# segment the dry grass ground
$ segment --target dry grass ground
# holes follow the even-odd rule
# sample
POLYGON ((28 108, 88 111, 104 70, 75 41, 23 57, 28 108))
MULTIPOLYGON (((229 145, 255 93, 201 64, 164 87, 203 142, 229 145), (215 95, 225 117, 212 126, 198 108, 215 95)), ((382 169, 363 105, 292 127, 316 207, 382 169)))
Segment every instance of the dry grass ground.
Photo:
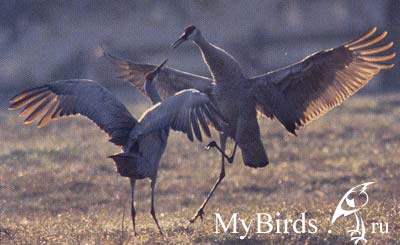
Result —
MULTIPOLYGON (((137 220, 137 237, 133 236, 129 213, 129 181, 117 174, 112 161, 105 157, 120 150, 107 141, 107 136, 88 120, 73 118, 51 123, 49 127, 39 130, 32 126, 22 126, 22 120, 13 112, 7 112, 4 105, 0 113, 1 128, 0 133, 0 243, 102 244, 129 243, 258 243, 279 244, 328 243, 333 244, 350 242, 344 230, 353 226, 353 219, 341 219, 331 227, 329 221, 339 200, 349 188, 362 183, 372 181, 377 182, 369 188, 370 201, 363 211, 364 221, 368 224, 379 221, 389 222, 389 234, 373 234, 368 230, 367 238, 369 244, 395 244, 400 238, 399 198, 400 194, 400 100, 398 95, 382 95, 356 96, 322 118, 301 130, 298 137, 289 136, 276 121, 261 118, 262 137, 272 163, 265 168, 256 170, 243 166, 240 154, 233 164, 227 167, 227 176, 206 209, 205 221, 188 226, 188 219, 193 215, 218 175, 220 158, 216 151, 208 152, 204 150, 205 143, 188 143, 184 135, 173 133, 162 161, 158 181, 156 203, 160 224, 165 232, 164 238, 159 235, 149 213, 149 181, 139 181, 136 192, 137 220), (215 212, 220 212, 225 219, 235 211, 243 217, 255 218, 256 212, 281 213, 281 217, 297 219, 303 211, 307 212, 307 218, 317 219, 318 234, 256 234, 253 228, 246 240, 239 241, 239 234, 215 234, 215 212), (126 206, 124 228, 121 228, 122 214, 126 206)), ((130 110, 138 116, 147 105, 130 105, 130 110)))

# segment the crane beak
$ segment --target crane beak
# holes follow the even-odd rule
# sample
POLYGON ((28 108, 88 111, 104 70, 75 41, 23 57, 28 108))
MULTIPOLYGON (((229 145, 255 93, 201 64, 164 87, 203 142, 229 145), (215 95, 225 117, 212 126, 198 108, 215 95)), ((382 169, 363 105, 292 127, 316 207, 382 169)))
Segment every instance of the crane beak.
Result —
POLYGON ((145 84, 153 82, 153 80, 157 80, 155 79, 157 78, 159 73, 163 66, 167 63, 168 59, 166 59, 158 66, 154 69, 154 70, 147 73, 145 78, 146 82, 145 84))
POLYGON ((175 49, 181 44, 187 40, 187 36, 186 33, 183 33, 179 38, 179 39, 174 42, 171 46, 172 49, 175 49))
POLYGON ((167 62, 168 60, 169 59, 165 59, 153 72, 156 74, 160 73, 159 72, 167 62))

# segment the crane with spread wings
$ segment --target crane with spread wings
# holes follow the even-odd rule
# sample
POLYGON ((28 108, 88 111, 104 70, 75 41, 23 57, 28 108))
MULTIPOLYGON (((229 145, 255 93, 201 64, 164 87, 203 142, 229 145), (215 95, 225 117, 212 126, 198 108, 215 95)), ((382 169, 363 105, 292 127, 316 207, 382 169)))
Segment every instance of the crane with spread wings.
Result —
MULTIPOLYGON (((247 78, 243 73, 238 61, 224 50, 207 41, 198 28, 192 25, 185 28, 184 32, 174 44, 173 49, 188 40, 194 42, 202 54, 203 59, 210 71, 212 79, 180 71, 167 67, 160 73, 159 82, 156 87, 162 96, 167 97, 183 89, 194 88, 210 96, 211 101, 218 107, 227 123, 220 134, 220 147, 214 141, 208 146, 217 148, 222 154, 220 175, 206 198, 191 220, 193 222, 204 214, 204 208, 219 184, 225 176, 225 158, 229 163, 233 161, 237 145, 241 150, 244 164, 250 167, 259 168, 267 165, 269 160, 260 137, 260 129, 257 119, 258 112, 272 119, 277 118, 289 133, 296 135, 296 130, 312 122, 340 104, 364 86, 377 74, 382 70, 393 68, 394 64, 386 63, 396 56, 390 50, 394 43, 381 44, 382 40, 387 36, 387 31, 374 36, 377 30, 375 27, 363 35, 338 47, 317 52, 292 65, 251 78, 247 78), (233 153, 230 157, 225 152, 227 137, 232 138, 235 142, 233 153)), ((120 78, 129 82, 140 89, 144 82, 144 75, 156 66, 131 62, 108 55, 120 73, 120 78)))
POLYGON ((159 163, 166 146, 170 128, 177 131, 185 133, 190 141, 194 141, 194 135, 199 141, 203 140, 202 133, 210 138, 209 124, 221 131, 224 122, 220 113, 211 102, 209 96, 195 89, 187 89, 178 92, 174 95, 162 100, 157 91, 156 86, 158 75, 166 61, 148 72, 145 77, 144 90, 154 105, 146 111, 138 121, 119 100, 105 88, 95 81, 83 79, 63 80, 50 83, 23 91, 10 99, 11 104, 8 109, 12 110, 22 108, 20 115, 26 117, 23 124, 30 124, 36 119, 41 117, 38 123, 39 128, 43 127, 53 120, 79 114, 88 118, 92 121, 110 136, 110 142, 122 148, 124 152, 109 156, 115 161, 118 171, 122 176, 129 177, 131 185, 131 216, 135 235, 135 216, 134 197, 135 183, 137 179, 151 178, 151 214, 161 234, 162 232, 156 217, 154 203, 155 187, 159 163))

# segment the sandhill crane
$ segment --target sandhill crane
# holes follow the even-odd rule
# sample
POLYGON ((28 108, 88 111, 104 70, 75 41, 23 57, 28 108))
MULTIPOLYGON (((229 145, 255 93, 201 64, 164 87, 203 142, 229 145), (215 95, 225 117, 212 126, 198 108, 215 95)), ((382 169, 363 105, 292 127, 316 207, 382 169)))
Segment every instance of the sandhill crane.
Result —
POLYGON ((135 119, 121 102, 106 89, 97 82, 83 79, 67 80, 58 81, 24 91, 13 97, 9 109, 13 110, 23 107, 20 115, 24 116, 28 115, 23 123, 30 124, 43 113, 43 116, 38 124, 39 128, 45 126, 53 119, 57 119, 66 116, 80 114, 89 118, 111 137, 110 142, 122 147, 123 152, 109 157, 115 161, 118 171, 122 176, 129 177, 131 186, 131 216, 135 235, 135 218, 134 195, 135 183, 136 179, 151 178, 151 214, 161 234, 162 232, 156 217, 154 205, 154 194, 159 163, 166 146, 170 128, 187 134, 188 139, 193 141, 193 132, 199 141, 202 141, 201 127, 206 135, 210 138, 210 131, 207 124, 207 120, 215 127, 220 129, 224 122, 218 111, 210 101, 209 97, 195 89, 182 90, 162 101, 155 86, 159 72, 165 62, 146 75, 144 89, 154 105, 146 111, 139 120, 135 119))
MULTIPOLYGON (((340 104, 361 88, 375 75, 381 70, 391 68, 395 65, 384 63, 394 57, 395 53, 384 54, 393 46, 393 42, 378 47, 380 41, 387 35, 387 31, 375 37, 376 27, 360 37, 335 48, 317 52, 290 66, 255 77, 251 78, 244 76, 239 64, 232 56, 222 49, 208 42, 202 35, 199 29, 192 25, 187 27, 179 39, 173 45, 174 49, 187 40, 193 41, 201 51, 203 58, 211 73, 212 79, 171 69, 165 69, 160 74, 160 81, 158 85, 158 90, 163 92, 165 96, 171 95, 180 89, 195 88, 210 95, 211 99, 217 106, 228 123, 220 135, 220 148, 215 142, 211 142, 209 147, 215 146, 222 154, 220 175, 205 200, 190 221, 193 222, 204 214, 203 210, 219 184, 225 176, 224 158, 228 158, 229 163, 233 161, 237 144, 241 148, 244 164, 251 167, 265 167, 269 161, 260 138, 260 131, 256 116, 257 111, 270 118, 276 117, 290 133, 295 135, 297 129, 310 123, 340 104), (226 140, 229 136, 236 141, 232 156, 228 157, 225 153, 226 140)), ((128 81, 136 86, 140 86, 143 82, 143 73, 155 66, 134 63, 119 59, 113 59, 121 74, 121 78, 128 81)))
MULTIPOLYGON (((187 27, 179 39, 173 44, 175 48, 187 40, 192 40, 199 48, 215 83, 214 98, 218 107, 228 122, 221 136, 221 148, 217 147, 224 156, 226 138, 231 137, 241 148, 244 164, 251 167, 265 167, 269 161, 260 138, 260 131, 256 115, 258 111, 270 118, 276 117, 290 133, 296 135, 296 130, 317 119, 330 110, 338 105, 361 88, 375 75, 381 70, 392 68, 394 64, 381 63, 395 58, 395 53, 381 54, 392 46, 393 42, 377 47, 371 48, 387 36, 387 32, 372 37, 377 30, 376 26, 360 37, 335 48, 317 52, 290 66, 252 78, 245 77, 238 62, 228 53, 222 49, 210 43, 204 38, 199 29, 192 25, 187 27)), ((204 207, 208 201, 208 197, 192 220, 202 215, 204 207)), ((222 160, 221 176, 224 176, 224 164, 222 160)), ((230 160, 234 157, 234 152, 230 160)), ((220 177, 216 184, 220 182, 220 177)))

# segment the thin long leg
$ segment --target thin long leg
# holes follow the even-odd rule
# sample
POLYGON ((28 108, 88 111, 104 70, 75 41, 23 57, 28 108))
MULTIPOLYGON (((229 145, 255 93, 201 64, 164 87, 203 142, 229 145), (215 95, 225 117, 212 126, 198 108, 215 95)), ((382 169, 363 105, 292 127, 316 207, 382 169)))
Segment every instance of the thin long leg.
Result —
POLYGON ((235 144, 234 149, 231 156, 229 156, 219 147, 215 141, 211 141, 206 147, 207 150, 209 150, 213 147, 217 148, 217 149, 222 155, 222 156, 226 158, 229 163, 232 163, 234 160, 238 143, 236 141, 235 144))
POLYGON ((151 181, 151 210, 150 212, 156 224, 161 235, 163 235, 163 233, 159 225, 158 220, 157 220, 155 211, 154 202, 155 188, 156 180, 154 177, 151 181))
POLYGON ((135 237, 136 235, 135 222, 136 210, 135 212, 134 201, 134 194, 135 184, 136 180, 134 178, 130 178, 131 190, 131 215, 133 227, 135 237))
MULTIPOLYGON (((225 157, 226 156, 222 155, 221 162, 221 170, 219 176, 214 185, 210 191, 206 198, 200 207, 197 211, 197 213, 190 219, 190 223, 192 223, 199 217, 200 217, 202 221, 204 213, 204 209, 208 202, 211 197, 221 181, 222 181, 225 176, 225 157)), ((226 151, 225 150, 227 138, 228 137, 224 134, 220 134, 220 143, 222 152, 226 151)))

